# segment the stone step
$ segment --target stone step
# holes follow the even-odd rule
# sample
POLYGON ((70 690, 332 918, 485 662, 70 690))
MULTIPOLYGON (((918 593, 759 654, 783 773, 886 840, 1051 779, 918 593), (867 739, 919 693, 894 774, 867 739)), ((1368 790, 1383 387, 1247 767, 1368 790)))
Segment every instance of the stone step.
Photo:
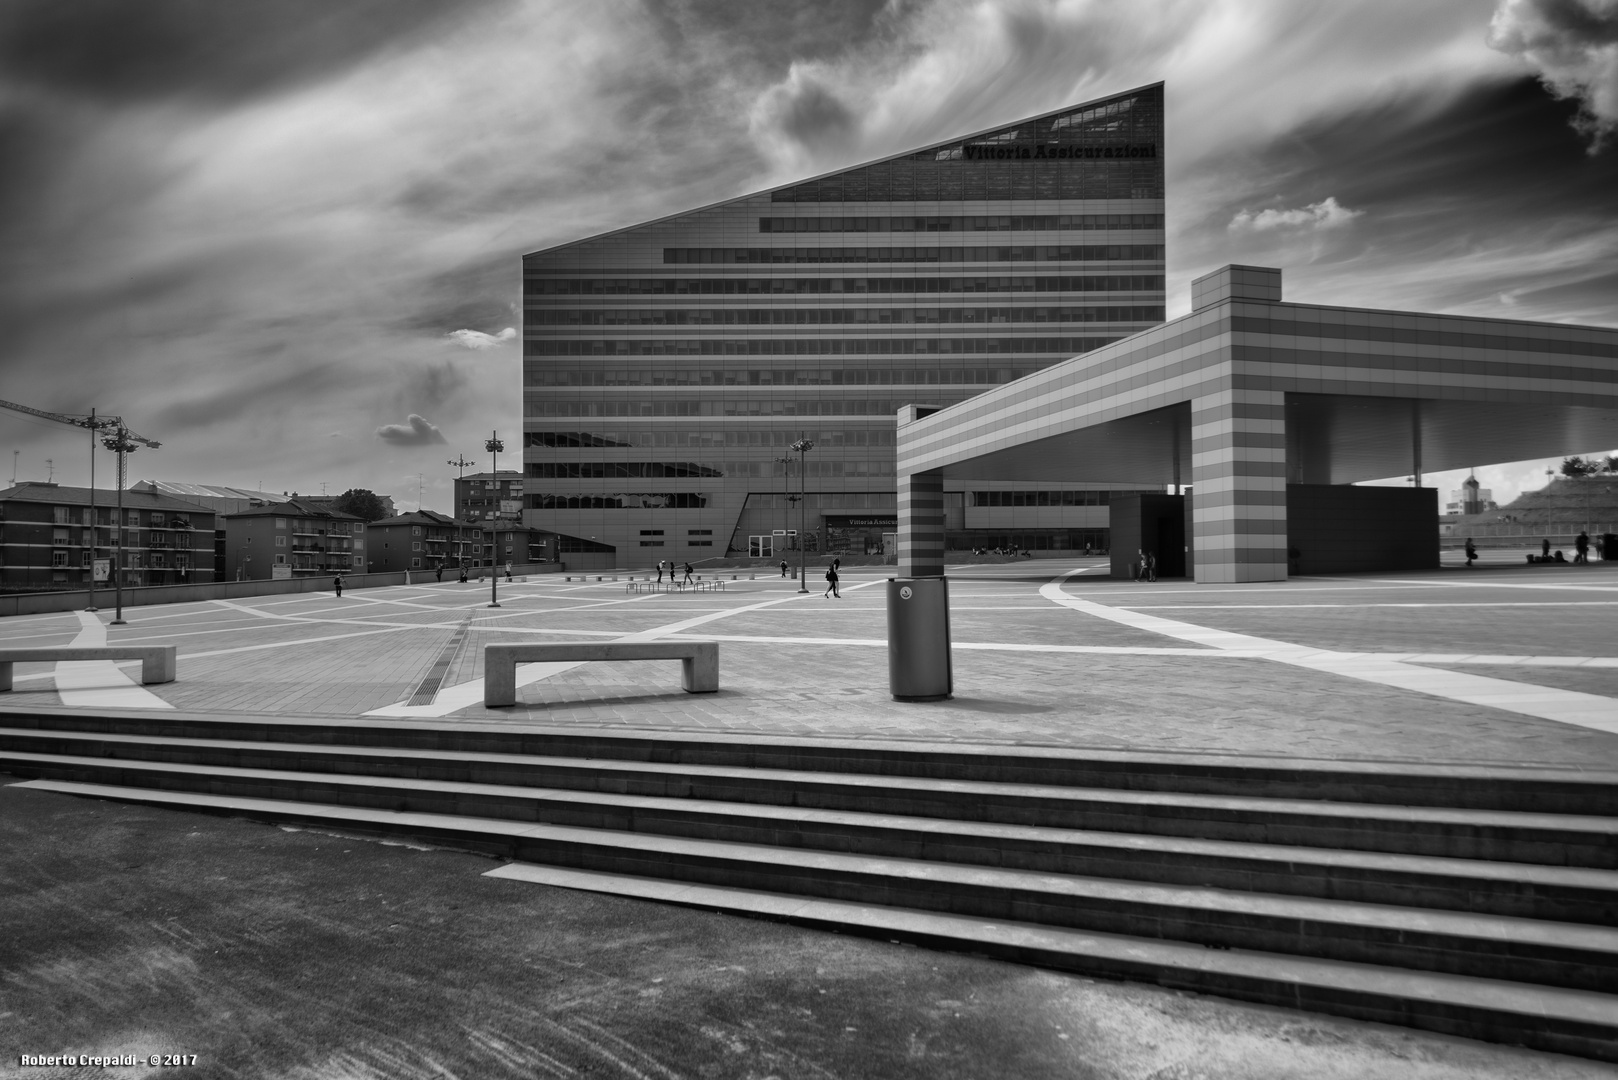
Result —
POLYGON ((1264 843, 1221 841, 706 800, 383 776, 230 768, 173 762, 13 752, 5 759, 15 775, 260 798, 274 798, 440 814, 455 814, 647 833, 1151 882, 1460 911, 1607 926, 1618 924, 1618 871, 1336 850, 1264 843))
POLYGON ((1061 786, 757 768, 595 760, 525 754, 310 745, 14 729, 0 730, 0 763, 34 752, 188 763, 221 768, 267 768, 293 771, 397 776, 859 812, 1386 853, 1497 862, 1618 869, 1618 817, 1344 803, 1315 800, 1074 788, 1061 786))
POLYGON ((560 867, 882 905, 1192 943, 1215 949, 1245 949, 1608 993, 1618 990, 1618 930, 1585 925, 1203 888, 1194 888, 1035 872, 484 818, 41 780, 26 785, 128 802, 147 803, 370 832, 393 833, 560 867))
POLYGON ((1618 1001, 1610 995, 1243 950, 1211 950, 1198 945, 890 907, 514 862, 488 872, 487 876, 668 903, 860 934, 1102 977, 1154 983, 1169 988, 1410 1027, 1608 1061, 1618 1061, 1618 1001))
POLYGON ((132 710, 75 710, 74 714, 6 705, 0 708, 0 724, 15 729, 96 732, 144 736, 405 749, 582 758, 679 766, 735 767, 1116 790, 1281 798, 1618 817, 1618 770, 1369 761, 1311 761, 1280 757, 1134 751, 1099 748, 977 745, 896 740, 834 739, 557 728, 528 725, 396 720, 351 722, 327 718, 229 717, 176 711, 155 715, 132 710))

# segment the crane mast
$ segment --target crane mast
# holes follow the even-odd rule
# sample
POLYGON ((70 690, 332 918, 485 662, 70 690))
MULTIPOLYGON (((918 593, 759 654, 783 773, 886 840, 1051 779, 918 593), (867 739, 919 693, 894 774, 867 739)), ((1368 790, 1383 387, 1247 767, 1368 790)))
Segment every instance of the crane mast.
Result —
POLYGON ((124 625, 121 608, 123 558, 122 543, 124 528, 122 505, 123 486, 125 481, 125 455, 138 448, 133 443, 139 443, 154 449, 162 445, 130 431, 121 416, 97 416, 94 410, 87 414, 61 414, 0 399, 0 407, 69 425, 89 429, 91 438, 90 481, 90 555, 92 568, 88 583, 89 611, 96 611, 94 575, 97 524, 96 519, 94 468, 94 444, 97 433, 103 433, 103 445, 117 453, 118 472, 116 517, 113 528, 114 542, 114 556, 111 567, 116 599, 116 613, 111 625, 124 625))

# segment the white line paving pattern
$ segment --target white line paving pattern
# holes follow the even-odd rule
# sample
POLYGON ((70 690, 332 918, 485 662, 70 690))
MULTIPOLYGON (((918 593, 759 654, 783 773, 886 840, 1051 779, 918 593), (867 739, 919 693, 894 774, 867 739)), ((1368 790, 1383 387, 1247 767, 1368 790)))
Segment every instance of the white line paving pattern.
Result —
MULTIPOLYGON (((79 644, 108 635, 114 643, 173 643, 180 647, 178 682, 147 689, 136 684, 134 662, 19 666, 9 705, 85 705, 410 718, 504 718, 482 709, 481 647, 496 640, 713 638, 736 650, 722 654, 722 689, 745 683, 731 664, 766 657, 849 657, 809 686, 792 683, 790 663, 763 690, 793 701, 828 693, 885 695, 885 621, 882 568, 846 567, 843 601, 798 592, 796 579, 726 580, 726 593, 625 595, 623 583, 540 579, 501 585, 500 608, 489 608, 487 586, 419 585, 350 592, 342 598, 316 593, 131 609, 128 627, 111 628, 87 612, 0 619, 0 640, 60 640, 77 626, 79 644), (468 642, 430 705, 410 706, 411 693, 468 615, 468 642)), ((951 588, 957 670, 972 656, 996 657, 997 673, 1011 679, 1018 664, 1062 662, 1071 660, 1092 690, 1104 690, 1109 669, 1092 665, 1124 660, 1161 663, 1163 680, 1196 683, 1199 663, 1242 672, 1244 664, 1278 665, 1397 691, 1416 715, 1431 698, 1618 735, 1618 642, 1596 628, 1610 625, 1609 607, 1618 606, 1618 575, 1597 570, 1587 578, 1445 572, 1390 578, 1304 578, 1280 584, 1202 586, 1180 581, 1141 586, 1108 580, 1105 565, 1037 563, 952 567, 951 588), (1440 620, 1422 631, 1422 648, 1378 647, 1376 627, 1407 619, 1440 620), (1305 644, 1322 626, 1349 633, 1351 648, 1305 644), (1447 619, 1504 628, 1487 640, 1458 633, 1447 619), (1509 679, 1450 669, 1474 665, 1513 673, 1509 679), (1537 684, 1559 672, 1577 688, 1537 684), (1514 638, 1513 620, 1540 620, 1514 638), (1544 627, 1586 627, 1548 635, 1544 627)), ((576 704, 597 683, 578 683, 579 669, 611 666, 570 663, 519 666, 519 687, 556 682, 576 704)))

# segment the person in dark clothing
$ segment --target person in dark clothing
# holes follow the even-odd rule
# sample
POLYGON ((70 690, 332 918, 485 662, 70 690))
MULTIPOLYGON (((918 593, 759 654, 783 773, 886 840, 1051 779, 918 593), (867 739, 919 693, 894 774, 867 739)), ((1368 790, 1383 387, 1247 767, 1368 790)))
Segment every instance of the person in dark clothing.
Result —
POLYGON ((659 559, 657 565, 658 579, 658 583, 662 583, 664 570, 664 560, 659 559))
POLYGON ((459 579, 459 583, 468 583, 468 577, 466 568, 463 564, 460 568, 459 579))
POLYGON ((1477 558, 1477 552, 1473 538, 1467 538, 1465 545, 1466 565, 1469 569, 1477 558))
MULTIPOLYGON (((693 566, 687 561, 684 565, 684 578, 681 584, 683 585, 692 584, 693 580, 693 566)), ((672 579, 672 571, 671 576, 672 579)))
POLYGON ((783 558, 780 564, 782 578, 787 578, 789 574, 789 563, 783 558))
POLYGON ((828 584, 827 591, 823 594, 823 598, 830 596, 831 597, 840 598, 840 591, 838 590, 839 578, 838 571, 835 563, 827 568, 826 577, 828 584))
POLYGON ((1547 561, 1550 559, 1551 549, 1550 541, 1547 538, 1542 540, 1542 561, 1547 561))
POLYGON ((1590 538, 1586 532, 1581 531, 1576 538, 1575 544, 1576 550, 1575 563, 1588 564, 1588 552, 1590 544, 1590 538))
POLYGON ((340 598, 342 594, 343 586, 342 577, 340 575, 334 576, 333 583, 336 596, 340 598))
POLYGON ((435 566, 435 575, 436 581, 441 583, 443 576, 443 567, 441 563, 435 566))

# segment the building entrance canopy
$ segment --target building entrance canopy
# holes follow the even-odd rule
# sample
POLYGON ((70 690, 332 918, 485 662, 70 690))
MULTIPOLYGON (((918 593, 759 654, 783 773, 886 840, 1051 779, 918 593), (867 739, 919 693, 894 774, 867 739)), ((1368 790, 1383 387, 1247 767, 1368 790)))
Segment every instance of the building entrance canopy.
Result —
POLYGON ((1287 485, 1344 485, 1360 480, 1586 451, 1618 445, 1618 329, 1282 303, 1280 270, 1231 265, 1195 281, 1192 313, 942 410, 902 409, 898 432, 901 575, 942 574, 943 529, 933 510, 945 480, 1087 480, 1191 485, 1197 581, 1281 580, 1288 574, 1287 485))

